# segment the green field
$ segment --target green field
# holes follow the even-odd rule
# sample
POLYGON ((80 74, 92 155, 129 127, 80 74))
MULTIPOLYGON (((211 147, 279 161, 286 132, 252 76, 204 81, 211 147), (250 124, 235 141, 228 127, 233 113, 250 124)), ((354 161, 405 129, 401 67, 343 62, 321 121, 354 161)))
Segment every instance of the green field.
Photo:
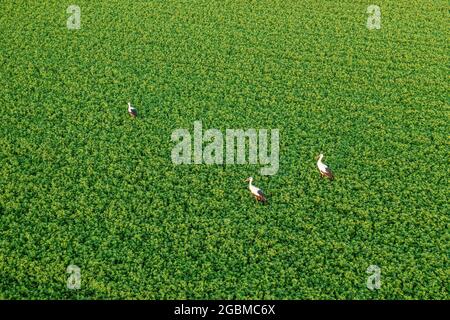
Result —
POLYGON ((427 0, 369 1, 224 0, 140 1, 5 1, 0 4, 0 253, 0 299, 450 299, 449 266, 448 145, 449 119, 448 2, 427 0), (280 129, 279 173, 262 177, 259 165, 173 165, 171 132, 184 127, 192 133, 194 121, 202 121, 203 128, 280 129), (243 180, 250 176, 267 194, 270 202, 263 206, 253 200, 243 180), (335 174, 335 181, 321 180, 314 159, 321 151, 335 174), (81 289, 68 290, 66 267, 71 264, 81 267, 81 289), (67 7, 73 3, 81 7, 81 29, 67 29, 67 7), (368 5, 381 6, 381 30, 367 30, 368 5), (366 286, 369 265, 381 267, 381 289, 369 290, 366 286), (138 109, 139 116, 132 120, 127 113, 128 100, 138 109))

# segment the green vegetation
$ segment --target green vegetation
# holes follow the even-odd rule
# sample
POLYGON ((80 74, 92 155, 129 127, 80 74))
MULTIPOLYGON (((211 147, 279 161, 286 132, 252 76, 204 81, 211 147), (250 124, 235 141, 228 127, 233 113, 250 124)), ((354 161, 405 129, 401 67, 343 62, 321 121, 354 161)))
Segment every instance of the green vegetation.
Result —
POLYGON ((0 3, 0 219, 0 299, 155 299, 182 298, 205 299, 449 299, 448 168, 448 2, 423 0, 376 1, 382 12, 382 30, 367 30, 367 7, 372 1, 219 0, 147 1, 45 1, 38 4, 20 0, 0 3), (172 131, 179 128, 191 129, 195 120, 201 120, 204 128, 280 129, 280 168, 278 174, 269 177, 259 176, 260 165, 172 165, 172 131), (251 197, 243 180, 251 175, 269 197, 269 205, 258 205, 251 197), (314 158, 320 151, 336 175, 335 181, 320 180, 314 158), (66 8, 75 2, 81 9, 81 30, 68 30, 66 8), (368 265, 381 267, 381 290, 369 291, 366 286, 368 265), (81 267, 81 290, 66 289, 68 264, 81 267), (139 117, 132 120, 127 113, 128 100, 138 109, 139 117))

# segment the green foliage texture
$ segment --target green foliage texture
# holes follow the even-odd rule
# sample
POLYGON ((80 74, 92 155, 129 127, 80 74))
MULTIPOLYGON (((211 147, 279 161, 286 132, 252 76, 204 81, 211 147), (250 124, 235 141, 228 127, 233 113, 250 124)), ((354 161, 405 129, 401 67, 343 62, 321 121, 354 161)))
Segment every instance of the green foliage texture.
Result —
POLYGON ((368 1, 283 0, 43 1, 5 0, 0 5, 0 299, 449 299, 448 122, 448 1, 423 0, 377 1, 382 13, 382 29, 366 29, 368 1), (280 129, 280 169, 275 176, 259 176, 260 165, 173 165, 171 133, 178 128, 193 130, 193 121, 201 119, 204 128, 280 129), (243 180, 249 176, 269 195, 269 205, 259 205, 252 199, 243 180), (337 176, 335 181, 320 180, 314 158, 320 151, 337 176), (81 30, 68 30, 66 8, 74 2, 81 8, 81 30), (70 290, 66 288, 68 264, 81 267, 81 290, 70 290), (368 265, 381 267, 381 289, 370 291, 366 286, 368 265), (139 118, 131 119, 125 111, 128 100, 139 109, 139 118))

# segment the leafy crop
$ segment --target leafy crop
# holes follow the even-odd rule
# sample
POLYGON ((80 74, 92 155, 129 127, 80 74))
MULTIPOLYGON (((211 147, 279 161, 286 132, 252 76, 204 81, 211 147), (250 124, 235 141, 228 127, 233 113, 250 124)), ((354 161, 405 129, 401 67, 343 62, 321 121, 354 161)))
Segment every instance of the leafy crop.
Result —
POLYGON ((443 1, 378 1, 382 14, 382 29, 369 31, 366 27, 368 1, 221 0, 139 1, 75 1, 81 9, 81 30, 66 29, 68 1, 3 1, 0 5, 0 208, 0 299, 184 299, 449 299, 448 232, 448 68, 448 3, 443 1), (170 133, 181 127, 192 131, 194 121, 202 120, 204 128, 275 128, 280 130, 280 170, 276 176, 258 176, 260 165, 172 165, 170 133), (269 206, 258 205, 250 196, 243 180, 251 174, 269 197, 269 206), (320 179, 313 158, 321 151, 337 178, 332 182, 320 179), (69 290, 66 286, 68 264, 81 267, 81 290, 69 290), (368 265, 381 267, 381 290, 369 291, 366 286, 368 265), (128 100, 138 109, 139 117, 132 120, 127 113, 128 100))

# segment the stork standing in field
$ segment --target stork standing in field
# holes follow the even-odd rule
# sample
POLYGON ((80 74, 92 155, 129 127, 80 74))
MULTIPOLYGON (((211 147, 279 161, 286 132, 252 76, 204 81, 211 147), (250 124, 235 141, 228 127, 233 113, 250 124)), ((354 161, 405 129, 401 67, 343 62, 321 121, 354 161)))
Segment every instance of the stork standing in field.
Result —
POLYGON ((135 118, 137 116, 137 112, 136 108, 132 107, 130 102, 128 102, 128 112, 131 117, 135 118))
POLYGON ((333 181, 334 177, 334 176, 331 170, 327 165, 322 162, 323 156, 323 154, 320 154, 317 159, 317 166, 319 170, 321 177, 321 178, 326 177, 333 181))
POLYGON ((253 180, 253 177, 250 177, 244 181, 249 182, 249 189, 250 191, 257 201, 264 203, 268 202, 267 201, 265 194, 262 191, 262 190, 252 184, 253 180))

